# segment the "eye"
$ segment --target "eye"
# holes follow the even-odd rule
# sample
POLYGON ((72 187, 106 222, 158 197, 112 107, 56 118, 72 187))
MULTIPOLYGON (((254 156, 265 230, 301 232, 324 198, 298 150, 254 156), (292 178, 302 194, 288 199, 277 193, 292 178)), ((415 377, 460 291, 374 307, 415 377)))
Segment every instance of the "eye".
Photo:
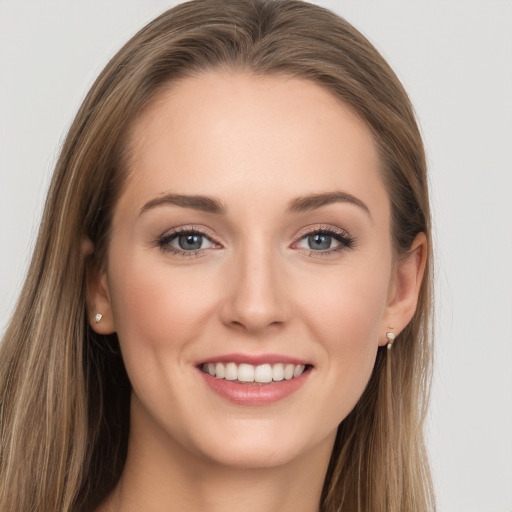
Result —
POLYGON ((208 248, 213 246, 213 243, 205 236, 201 234, 197 233, 189 233, 185 234, 175 235, 168 243, 172 246, 181 250, 190 251, 208 248))
POLYGON ((218 246, 207 235, 195 229, 180 229, 164 235, 156 241, 162 251, 169 252, 184 256, 193 255, 206 249, 212 248, 218 246))
POLYGON ((303 238, 299 243, 299 247, 322 251, 331 249, 341 243, 331 235, 323 233, 314 233, 316 234, 309 235, 303 238))
POLYGON ((312 253, 322 254, 323 253, 328 254, 340 251, 352 247, 355 240, 342 230, 331 228, 322 228, 311 231, 300 238, 299 241, 294 244, 294 248, 304 249, 312 253))

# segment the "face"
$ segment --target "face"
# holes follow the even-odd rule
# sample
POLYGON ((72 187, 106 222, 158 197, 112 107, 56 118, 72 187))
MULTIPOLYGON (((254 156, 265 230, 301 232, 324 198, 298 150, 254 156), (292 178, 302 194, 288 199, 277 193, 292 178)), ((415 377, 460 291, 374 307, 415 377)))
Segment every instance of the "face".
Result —
POLYGON ((115 209, 106 272, 101 278, 106 325, 117 331, 132 388, 132 434, 143 443, 150 438, 217 463, 247 467, 278 465, 333 442, 336 428, 358 401, 370 377, 379 345, 384 345, 391 315, 395 277, 390 238, 390 206, 380 175, 378 156, 368 128, 344 105, 316 84, 294 78, 253 76, 218 72, 185 79, 172 85, 136 120, 130 135, 133 154, 126 186, 115 209))

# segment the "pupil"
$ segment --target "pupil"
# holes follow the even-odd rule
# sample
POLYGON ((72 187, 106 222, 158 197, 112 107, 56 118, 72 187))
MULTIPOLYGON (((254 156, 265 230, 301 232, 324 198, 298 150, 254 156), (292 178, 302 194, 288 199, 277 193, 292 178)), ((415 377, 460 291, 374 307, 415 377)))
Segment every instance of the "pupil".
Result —
POLYGON ((202 244, 202 236, 195 234, 189 234, 187 235, 181 235, 179 238, 179 245, 181 249, 188 250, 193 250, 200 249, 202 244))
POLYGON ((316 234, 308 237, 308 244, 311 249, 324 250, 330 248, 331 242, 331 236, 323 234, 316 234))

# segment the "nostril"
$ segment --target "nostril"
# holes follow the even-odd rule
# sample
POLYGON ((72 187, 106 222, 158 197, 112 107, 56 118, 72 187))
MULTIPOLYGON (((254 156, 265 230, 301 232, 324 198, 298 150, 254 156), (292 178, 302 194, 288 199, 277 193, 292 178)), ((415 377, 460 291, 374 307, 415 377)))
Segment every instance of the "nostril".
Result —
POLYGON ((249 332, 256 332, 264 330, 271 328, 277 328, 285 323, 281 321, 268 321, 268 318, 257 317, 257 316, 252 317, 248 316, 248 317, 241 320, 232 320, 228 325, 235 328, 243 330, 249 332))

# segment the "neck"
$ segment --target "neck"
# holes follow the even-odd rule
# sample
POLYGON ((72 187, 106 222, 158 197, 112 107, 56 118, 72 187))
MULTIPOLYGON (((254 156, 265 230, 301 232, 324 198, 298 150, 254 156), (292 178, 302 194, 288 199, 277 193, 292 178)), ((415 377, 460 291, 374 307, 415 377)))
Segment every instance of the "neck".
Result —
POLYGON ((158 435, 147 435, 147 429, 132 420, 127 461, 120 480, 113 492, 97 512, 132 512, 143 510, 150 512, 197 512, 201 511, 218 512, 229 510, 242 510, 246 512, 315 512, 319 510, 321 493, 335 435, 289 462, 278 466, 261 468, 234 467, 220 464, 192 452, 167 436, 165 441, 158 435))

